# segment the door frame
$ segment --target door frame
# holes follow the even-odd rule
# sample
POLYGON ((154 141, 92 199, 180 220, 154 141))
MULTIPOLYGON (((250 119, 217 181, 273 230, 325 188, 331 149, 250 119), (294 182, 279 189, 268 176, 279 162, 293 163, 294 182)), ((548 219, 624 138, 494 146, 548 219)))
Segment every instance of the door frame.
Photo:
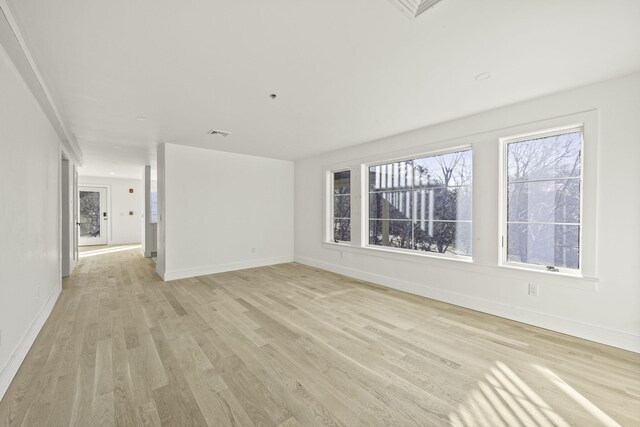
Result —
MULTIPOLYGON (((111 213, 110 192, 110 186, 102 184, 78 184, 77 195, 78 193, 78 201, 79 199, 79 193, 83 188, 96 189, 105 189, 105 207, 104 211, 107 212, 106 231, 105 229, 106 241, 107 246, 111 241, 111 223, 112 217, 111 213)), ((78 229, 78 246, 84 246, 80 244, 79 226, 78 229)), ((80 207, 78 202, 78 210, 77 213, 79 223, 80 216, 79 211, 80 207)))
POLYGON ((74 266, 79 259, 79 194, 78 173, 76 165, 73 165, 73 186, 72 190, 73 194, 73 205, 72 209, 73 215, 73 221, 72 225, 74 230, 73 235, 73 258, 74 266))
POLYGON ((67 155, 61 151, 60 160, 60 189, 59 193, 60 221, 60 277, 67 277, 69 276, 73 267, 72 258, 72 240, 71 235, 73 227, 72 226, 71 200, 72 196, 71 181, 71 163, 67 155))

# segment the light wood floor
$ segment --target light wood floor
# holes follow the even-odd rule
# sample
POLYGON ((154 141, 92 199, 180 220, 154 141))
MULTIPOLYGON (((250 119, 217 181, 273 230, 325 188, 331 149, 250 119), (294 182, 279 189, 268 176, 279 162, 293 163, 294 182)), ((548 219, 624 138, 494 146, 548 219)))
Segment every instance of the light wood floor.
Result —
POLYGON ((141 257, 137 249, 83 258, 65 285, 60 299, 0 405, 0 426, 53 426, 144 425, 189 426, 302 426, 323 425, 360 426, 396 425, 403 426, 543 426, 640 425, 640 355, 627 352, 376 286, 296 264, 288 264, 164 283, 155 275, 152 262, 141 257))

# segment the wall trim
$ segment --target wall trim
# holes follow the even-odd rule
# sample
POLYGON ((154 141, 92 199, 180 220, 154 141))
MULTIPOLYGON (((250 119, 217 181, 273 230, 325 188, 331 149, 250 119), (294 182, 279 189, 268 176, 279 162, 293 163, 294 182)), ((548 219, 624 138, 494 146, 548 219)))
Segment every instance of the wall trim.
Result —
POLYGON ((387 276, 381 275, 310 258, 295 256, 295 262, 313 267, 318 268, 405 292, 429 298, 451 304, 558 332, 634 352, 640 353, 640 336, 629 332, 616 330, 563 317, 515 306, 508 305, 485 299, 436 288, 387 276))
POLYGON ((188 278, 219 273, 239 270, 266 266, 294 262, 294 256, 285 256, 283 257, 275 257, 249 260, 231 263, 214 265, 180 270, 166 271, 160 274, 164 281, 168 281, 188 278))
POLYGON ((599 289, 599 278, 587 277, 563 273, 552 273, 542 270, 506 265, 494 264, 496 265, 483 264, 472 259, 463 259, 409 251, 402 252, 398 250, 369 246, 353 246, 330 242, 323 242, 323 248, 334 251, 352 253, 369 257, 374 257, 403 262, 414 263, 451 270, 469 272, 477 274, 497 275, 503 277, 508 277, 518 280, 533 280, 540 283, 553 282, 554 286, 560 286, 594 292, 599 289))
POLYGON ((0 401, 3 398, 10 385, 26 357, 42 328, 49 317, 62 291, 62 283, 60 281, 55 288, 33 321, 25 334, 18 344, 6 363, 4 367, 0 370, 0 401))

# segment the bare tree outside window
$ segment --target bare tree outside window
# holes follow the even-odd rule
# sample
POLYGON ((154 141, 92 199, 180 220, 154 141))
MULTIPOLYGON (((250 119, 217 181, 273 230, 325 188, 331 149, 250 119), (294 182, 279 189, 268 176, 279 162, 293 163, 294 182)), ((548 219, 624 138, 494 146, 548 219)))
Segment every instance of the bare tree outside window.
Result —
POLYGON ((333 192, 332 196, 333 204, 333 239, 335 243, 347 242, 351 242, 351 180, 350 171, 333 172, 332 180, 333 192))
POLYGON ((100 193, 96 191, 80 191, 79 194, 80 228, 80 236, 85 237, 96 237, 100 236, 100 193))
POLYGON ((369 167, 369 244, 420 251, 470 256, 472 248, 472 217, 472 150, 464 150, 456 152, 373 166, 369 167))
POLYGON ((506 146, 507 189, 506 260, 515 262, 573 269, 578 269, 580 260, 580 230, 582 135, 581 130, 573 130, 565 133, 510 142, 506 146))

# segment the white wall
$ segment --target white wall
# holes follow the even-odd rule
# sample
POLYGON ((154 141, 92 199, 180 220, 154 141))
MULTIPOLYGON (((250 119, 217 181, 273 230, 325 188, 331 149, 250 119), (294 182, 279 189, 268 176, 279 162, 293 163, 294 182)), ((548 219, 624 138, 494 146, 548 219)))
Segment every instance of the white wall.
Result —
POLYGON ((97 177, 79 176, 79 186, 92 186, 107 187, 108 211, 109 224, 108 237, 108 244, 142 243, 142 230, 144 219, 144 183, 142 179, 138 180, 97 177), (130 188, 134 189, 134 193, 129 193, 130 188), (129 215, 129 211, 133 211, 133 215, 129 215))
MULTIPOLYGON (((640 179, 640 73, 629 76, 533 100, 296 162, 295 169, 295 253, 296 261, 440 300, 620 347, 640 352, 640 179), (393 254, 388 256, 374 249, 343 247, 323 243, 324 168, 334 164, 358 166, 365 158, 383 158, 386 153, 402 150, 425 152, 436 146, 446 145, 450 143, 471 142, 474 150, 474 264, 418 256, 393 254), (511 135, 513 130, 536 126, 536 122, 562 122, 564 116, 589 111, 597 123, 597 170, 584 171, 594 184, 593 195, 597 197, 597 215, 591 215, 596 225, 589 231, 596 260, 591 270, 598 280, 571 279, 544 272, 526 272, 497 266, 499 254, 498 188, 499 170, 497 134, 511 135), (539 297, 529 297, 526 290, 530 281, 539 284, 539 297)), ((356 184, 353 199, 358 205, 360 194, 356 184)))
POLYGON ((59 139, 45 115, 1 46, 0 48, 0 271, 0 399, 6 390, 49 314, 61 290, 60 211, 59 196, 61 147, 59 139))
POLYGON ((284 161, 169 144, 165 144, 159 148, 158 159, 159 223, 158 272, 166 280, 293 261, 293 162, 284 161))

